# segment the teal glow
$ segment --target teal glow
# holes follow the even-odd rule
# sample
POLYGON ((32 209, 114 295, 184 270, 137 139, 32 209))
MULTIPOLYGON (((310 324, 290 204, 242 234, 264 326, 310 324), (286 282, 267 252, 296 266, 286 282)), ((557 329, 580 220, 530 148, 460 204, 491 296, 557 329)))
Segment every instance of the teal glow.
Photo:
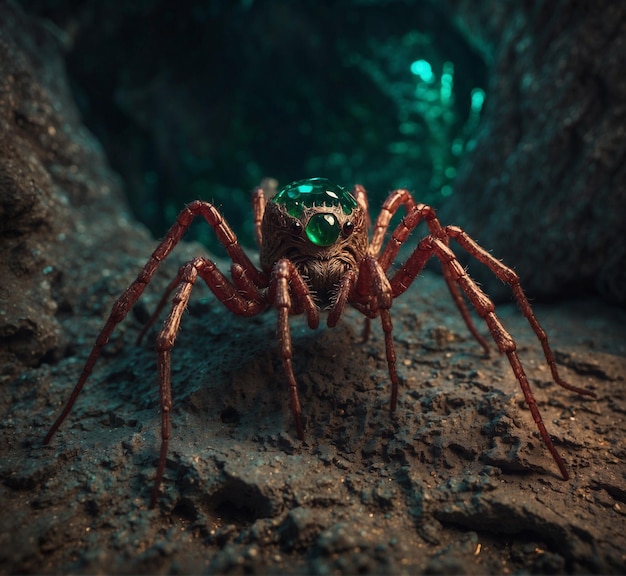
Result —
POLYGON ((485 92, 480 88, 474 88, 471 93, 471 108, 472 112, 476 113, 480 112, 483 106, 485 98, 485 92))
POLYGON ((456 177, 457 172, 456 168, 452 166, 448 166, 445 170, 444 172, 445 176, 449 179, 452 179, 456 177))
POLYGON ((453 192, 453 190, 451 186, 449 185, 445 185, 441 188, 440 192, 443 197, 447 197, 451 195, 453 192))
POLYGON ((464 143, 462 139, 460 138, 456 138, 453 142, 451 147, 451 151, 454 156, 460 156, 463 152, 464 143))
POLYGON ((407 153, 409 149, 409 143, 402 141, 398 142, 393 142, 388 145, 389 152, 393 154, 397 154, 401 155, 407 153))
POLYGON ((426 61, 422 59, 414 61, 411 65, 410 68, 411 73, 419 77, 423 81, 427 83, 432 83, 434 80, 434 76, 431 65, 426 61))
POLYGON ((399 131, 403 134, 408 135, 416 134, 418 130, 418 125, 414 122, 402 122, 399 127, 399 131))
POLYGON ((449 104, 453 99, 453 86, 454 64, 448 61, 443 64, 443 70, 441 80, 440 97, 443 104, 449 104))

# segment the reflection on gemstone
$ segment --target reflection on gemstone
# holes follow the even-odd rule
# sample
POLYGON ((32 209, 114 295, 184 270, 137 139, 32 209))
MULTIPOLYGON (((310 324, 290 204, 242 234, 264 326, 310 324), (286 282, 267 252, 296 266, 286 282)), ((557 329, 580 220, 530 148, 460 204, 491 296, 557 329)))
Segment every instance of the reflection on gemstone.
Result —
POLYGON ((319 246, 328 246, 334 243, 339 236, 340 231, 340 227, 334 215, 327 213, 321 213, 312 215, 306 227, 306 235, 311 242, 319 246))
POLYGON ((287 185, 274 196, 273 202, 284 206, 288 213, 295 218, 300 218, 305 207, 328 206, 340 206, 345 214, 349 215, 357 206, 356 200, 348 191, 324 178, 313 178, 293 182, 287 185))

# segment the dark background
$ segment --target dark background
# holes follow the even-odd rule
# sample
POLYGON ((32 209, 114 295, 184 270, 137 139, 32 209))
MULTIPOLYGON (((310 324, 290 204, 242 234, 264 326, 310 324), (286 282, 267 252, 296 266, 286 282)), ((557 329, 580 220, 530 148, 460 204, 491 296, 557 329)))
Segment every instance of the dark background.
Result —
MULTIPOLYGON (((216 203, 246 246, 254 246, 248 191, 267 175, 282 183, 320 175, 350 188, 357 181, 368 187, 374 213, 391 188, 408 187, 419 201, 436 206, 443 222, 458 225, 518 272, 528 293, 534 298, 554 300, 598 293, 614 304, 626 304, 626 244, 615 234, 626 225, 626 79, 622 68, 626 53, 624 11, 620 3, 581 1, 472 2, 468 0, 212 1, 173 4, 162 0, 118 3, 96 0, 65 2, 36 0, 20 2, 29 16, 40 17, 63 50, 69 82, 83 121, 102 145, 112 168, 119 174, 133 214, 159 238, 185 203, 198 198, 216 203), (428 62, 433 76, 423 75, 414 63, 428 62)), ((495 300, 510 299, 508 289, 490 272, 460 256, 495 300)), ((195 224, 186 238, 200 240, 219 255, 214 235, 206 226, 195 224)))
MULTIPOLYGON (((176 4, 162 0, 131 2, 126 6, 104 1, 56 2, 34 0, 21 5, 54 23, 63 40, 70 82, 84 121, 103 145, 113 168, 121 175, 134 215, 160 237, 185 203, 197 198, 213 201, 220 207, 246 244, 253 244, 248 192, 266 176, 276 177, 280 183, 321 175, 348 187, 359 181, 370 191, 374 211, 393 187, 409 187, 421 201, 440 206, 451 192, 456 168, 475 133, 481 112, 471 110, 472 90, 488 86, 487 69, 481 56, 470 46, 437 3, 400 1, 382 2, 344 1, 216 1, 176 4), (424 80, 410 70, 418 59, 430 63, 433 78, 424 80)), ((207 230, 197 228, 195 234, 214 250, 214 238, 207 230)))

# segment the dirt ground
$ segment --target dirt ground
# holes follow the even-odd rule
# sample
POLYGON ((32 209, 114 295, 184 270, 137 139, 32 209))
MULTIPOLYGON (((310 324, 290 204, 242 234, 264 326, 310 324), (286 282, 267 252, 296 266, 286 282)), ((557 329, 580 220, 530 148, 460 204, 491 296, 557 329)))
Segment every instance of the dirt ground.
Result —
MULTIPOLYGON (((172 439, 158 508, 148 509, 159 442, 159 419, 154 332, 140 348, 133 344, 143 319, 159 297, 158 289, 148 291, 141 306, 116 332, 72 412, 48 447, 41 440, 66 400, 111 302, 128 279, 106 276, 101 263, 90 262, 95 281, 81 296, 93 314, 68 318, 64 325, 73 343, 64 359, 27 370, 4 385, 1 403, 0 566, 1 573, 458 573, 620 573, 626 569, 626 338, 626 313, 596 300, 571 301, 534 308, 551 339, 562 374, 570 383, 595 390, 598 399, 576 396, 553 383, 534 335, 515 304, 500 305, 497 313, 514 336, 546 424, 573 477, 564 482, 540 438, 506 358, 494 352, 486 359, 458 316, 440 277, 427 271, 392 308, 401 387, 397 412, 390 416, 388 379, 381 328, 376 323, 369 341, 361 342, 362 318, 351 310, 337 328, 312 331, 298 317, 292 321, 296 371, 304 413, 306 443, 297 439, 275 338, 275 316, 273 312, 248 320, 233 318, 205 288, 198 287, 173 353, 174 408, 172 439)), ((167 279, 165 271, 155 283, 162 286, 167 279)))

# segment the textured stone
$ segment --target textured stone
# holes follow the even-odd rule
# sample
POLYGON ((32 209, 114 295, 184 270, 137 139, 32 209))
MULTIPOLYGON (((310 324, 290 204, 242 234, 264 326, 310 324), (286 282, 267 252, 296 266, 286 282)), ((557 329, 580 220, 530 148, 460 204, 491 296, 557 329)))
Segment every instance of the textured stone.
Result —
MULTIPOLYGON (((445 222, 461 225, 486 248, 517 271, 525 288, 535 296, 553 298, 598 290, 607 300, 626 305, 626 243, 618 239, 626 226, 626 79, 622 69, 626 48, 626 4, 609 0, 594 2, 486 3, 451 0, 445 3, 467 38, 479 48, 489 66, 490 78, 485 109, 474 149, 463 162, 454 185, 456 191, 440 212, 445 222)), ((507 299, 507 287, 478 265, 470 269, 492 295, 507 299)))

